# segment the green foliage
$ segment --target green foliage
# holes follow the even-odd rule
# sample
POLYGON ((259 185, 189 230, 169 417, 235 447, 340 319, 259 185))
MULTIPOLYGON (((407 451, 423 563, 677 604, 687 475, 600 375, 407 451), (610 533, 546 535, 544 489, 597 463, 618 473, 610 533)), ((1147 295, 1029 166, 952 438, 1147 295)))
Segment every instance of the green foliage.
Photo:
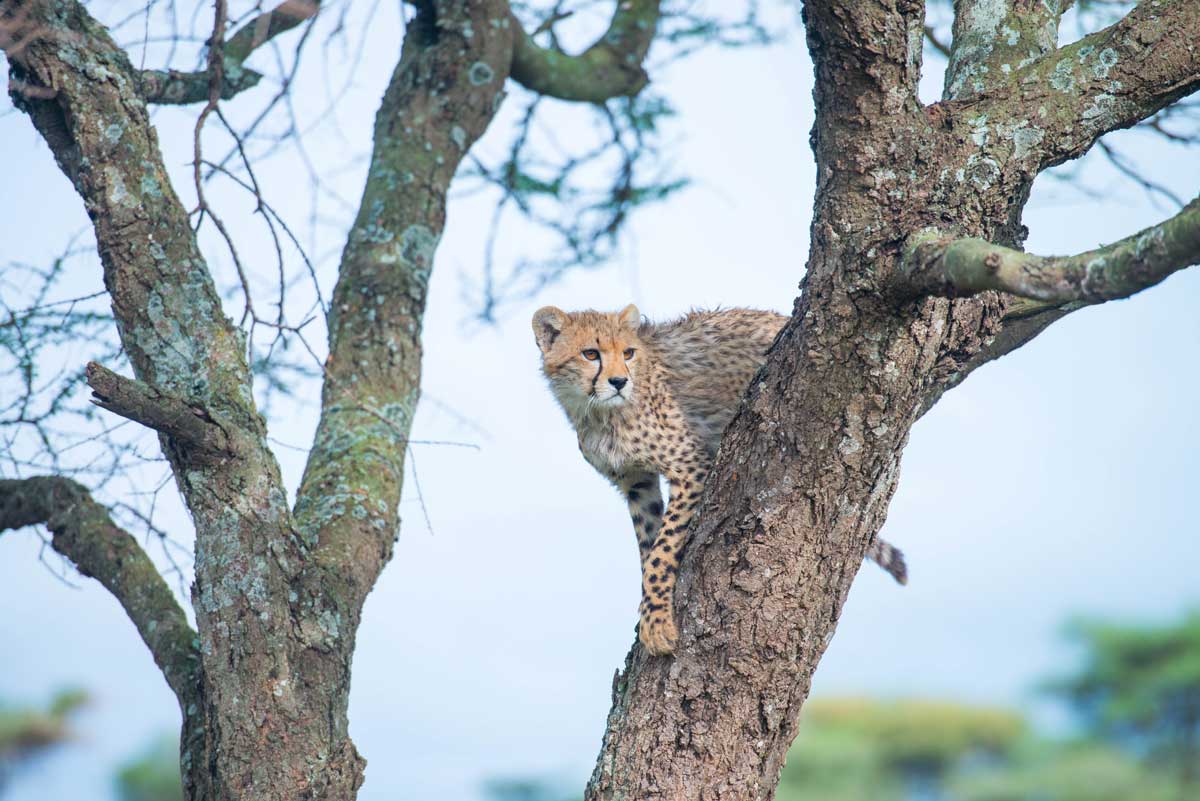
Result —
POLYGON ((1061 746, 1043 742, 1032 744, 1016 762, 973 771, 964 771, 949 782, 947 796, 955 801, 1180 801, 1178 785, 1148 770, 1127 755, 1109 746, 1093 743, 1061 746))
POLYGON ((859 733, 835 727, 803 726, 788 758, 776 796, 777 801, 903 801, 902 783, 888 769, 878 749, 859 733))
POLYGON ((1004 709, 971 706, 949 702, 914 700, 881 701, 866 699, 815 700, 806 706, 802 718, 802 734, 806 726, 817 732, 825 731, 851 736, 869 745, 885 770, 900 772, 942 773, 963 757, 978 754, 1001 756, 1008 753, 1025 732, 1025 724, 1020 715, 1004 709))
POLYGON ((1178 767, 1185 776, 1195 777, 1200 755, 1200 612, 1192 612, 1177 624, 1154 627, 1116 625, 1086 620, 1072 622, 1067 633, 1084 647, 1084 664, 1077 673, 1050 682, 1047 688, 1069 702, 1096 735, 1143 750, 1178 767))
POLYGON ((165 735, 156 741, 140 755, 121 766, 116 777, 116 792, 121 801, 182 801, 183 795, 180 774, 178 740, 165 735))
POLYGON ((69 734, 66 717, 87 701, 87 694, 81 690, 73 688, 59 692, 45 710, 23 707, 9 707, 0 701, 0 760, 7 761, 19 756, 27 756, 65 740, 69 734))
POLYGON ((6 777, 19 766, 52 747, 65 741, 70 735, 67 717, 87 701, 87 694, 81 690, 72 688, 60 692, 51 701, 45 710, 25 707, 12 707, 0 701, 0 790, 4 786, 6 777))

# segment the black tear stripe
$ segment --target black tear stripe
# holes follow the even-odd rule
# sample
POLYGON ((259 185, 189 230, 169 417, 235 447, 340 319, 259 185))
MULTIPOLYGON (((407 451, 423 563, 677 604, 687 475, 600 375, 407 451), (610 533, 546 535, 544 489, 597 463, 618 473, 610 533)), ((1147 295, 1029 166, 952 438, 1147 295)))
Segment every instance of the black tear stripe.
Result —
POLYGON ((597 348, 596 348, 598 355, 597 362, 598 366, 596 375, 593 378, 591 386, 591 395, 594 396, 595 392, 596 384, 603 370, 603 356, 599 340, 596 341, 597 348))

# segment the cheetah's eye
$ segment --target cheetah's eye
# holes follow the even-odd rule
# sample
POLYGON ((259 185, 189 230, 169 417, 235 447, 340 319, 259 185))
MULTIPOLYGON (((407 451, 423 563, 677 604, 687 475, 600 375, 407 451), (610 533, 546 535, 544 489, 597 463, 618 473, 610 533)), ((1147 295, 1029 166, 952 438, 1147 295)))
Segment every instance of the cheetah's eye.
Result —
POLYGON ((626 361, 630 360, 634 357, 635 353, 635 348, 629 348, 624 351, 623 356, 626 361))
POLYGON ((596 361, 600 358, 600 354, 598 350, 594 349, 587 349, 582 351, 582 355, 589 361, 596 361))

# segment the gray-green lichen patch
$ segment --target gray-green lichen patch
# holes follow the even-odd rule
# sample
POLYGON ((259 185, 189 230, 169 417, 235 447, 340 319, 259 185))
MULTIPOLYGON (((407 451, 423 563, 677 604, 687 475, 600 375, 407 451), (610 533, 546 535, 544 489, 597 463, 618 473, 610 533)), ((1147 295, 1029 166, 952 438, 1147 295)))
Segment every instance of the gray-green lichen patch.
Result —
POLYGON ((432 268, 433 260, 439 240, 438 236, 427 226, 420 224, 414 224, 406 228, 400 237, 400 243, 399 256, 404 263, 415 268, 416 274, 426 281, 432 268))
POLYGON ((964 177, 970 180, 973 185, 982 190, 987 190, 999 180, 1001 172, 999 165, 995 160, 989 157, 973 154, 968 158, 964 177))
POLYGON ((1052 88, 1064 93, 1071 92, 1075 86, 1075 79, 1072 65, 1067 59, 1063 59, 1057 64, 1050 77, 1049 82, 1052 88))
POLYGON ((971 126, 971 139, 976 146, 981 148, 986 146, 988 141, 988 136, 987 127, 988 119, 987 115, 978 115, 967 120, 971 126))
POLYGON ((134 199, 126 187, 122 174, 116 167, 106 166, 104 169, 105 177, 108 187, 108 200, 113 204, 119 206, 129 205, 134 199))
POLYGON ((140 186, 142 194, 157 199, 162 199, 162 190, 157 178, 153 174, 148 174, 141 177, 140 186))
POLYGON ((1136 259, 1141 260, 1149 256, 1153 252, 1162 250, 1165 244, 1165 232, 1164 228, 1156 226, 1145 231, 1136 238, 1134 245, 1134 255, 1136 259))
POLYGON ((1114 48, 1104 48, 1097 56, 1096 62, 1093 66, 1092 70, 1094 75, 1100 79, 1106 78, 1109 72, 1117 63, 1119 59, 1119 54, 1114 48))
POLYGON ((492 82, 495 77, 495 73, 492 67, 486 63, 481 61, 477 61, 470 66, 468 72, 468 79, 473 86, 481 86, 492 82))
POLYGON ((1081 112, 1080 119, 1095 130, 1107 130, 1115 127, 1118 121, 1118 116, 1116 106, 1116 99, 1113 95, 1106 93, 1101 93, 1094 96, 1090 105, 1081 112))
POLYGON ((1032 154, 1035 155, 1039 152, 1038 147, 1045 138, 1045 133, 1043 129, 1022 121, 1012 132, 1013 150, 1013 157, 1018 160, 1024 160, 1032 154))

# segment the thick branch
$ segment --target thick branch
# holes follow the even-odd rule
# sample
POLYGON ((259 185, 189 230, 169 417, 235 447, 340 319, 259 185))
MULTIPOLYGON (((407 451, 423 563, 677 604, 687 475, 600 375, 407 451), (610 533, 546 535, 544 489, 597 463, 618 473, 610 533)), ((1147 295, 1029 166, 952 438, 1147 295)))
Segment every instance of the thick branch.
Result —
POLYGON ((514 15, 510 15, 509 23, 515 30, 511 75, 513 79, 532 91, 565 100, 601 103, 615 97, 635 94, 647 84, 648 78, 642 65, 654 36, 659 14, 659 0, 617 0, 615 11, 607 31, 582 53, 572 56, 557 50, 542 48, 523 29, 514 15))
MULTIPOLYGON (((815 122, 810 138, 818 167, 817 186, 833 184, 852 188, 859 197, 877 188, 879 177, 905 174, 897 168, 896 152, 905 152, 912 141, 929 142, 928 120, 921 114, 916 91, 920 73, 924 32, 924 1, 912 0, 888 0, 876 3, 818 0, 808 0, 802 7, 807 40, 814 65, 815 122)), ((837 213, 854 214, 848 206, 837 213)))
POLYGON ((233 453, 234 438, 202 408, 161 392, 141 382, 121 376, 94 362, 89 362, 86 372, 87 382, 93 391, 93 403, 122 417, 132 420, 171 437, 179 443, 209 453, 233 453))
MULTIPOLYGON (((824 97, 833 95, 824 81, 833 81, 846 96, 861 99, 863 105, 869 102, 881 104, 886 111, 893 112, 915 102, 917 82, 919 78, 924 30, 924 3, 916 0, 888 0, 878 3, 861 3, 848 0, 832 2, 804 2, 803 18, 817 76, 814 94, 820 114, 824 97)), ((863 114, 861 107, 841 109, 841 116, 860 125, 869 121, 872 115, 863 114)))
POLYGON ((1016 0, 1009 5, 988 0, 957 0, 954 4, 953 34, 945 78, 943 100, 953 100, 979 94, 1006 81, 1010 72, 1055 49, 1060 16, 1071 4, 1072 0, 1036 2, 1016 0))
MULTIPOLYGON (((244 67, 244 62, 258 47, 316 15, 320 0, 286 0, 271 11, 262 13, 239 29, 224 44, 224 78, 221 89, 221 99, 229 99, 258 84, 262 77, 260 73, 244 67)), ((143 70, 138 74, 142 93, 147 103, 181 105, 208 101, 209 91, 209 71, 180 72, 176 70, 143 70)))
POLYGON ((995 119, 1004 117, 1029 122, 1032 130, 1037 129, 1043 168, 1083 155, 1102 134, 1133 125, 1200 88, 1200 49, 1196 45, 1196 33, 1200 28, 1200 3, 1190 0, 1139 3, 1119 22, 1012 72, 1009 89, 977 109, 995 119))
POLYGON ((1097 303, 1124 298, 1160 282, 1173 273, 1200 261, 1200 198, 1195 199, 1176 216, 1108 246, 1071 256, 1044 257, 1022 252, 977 239, 953 239, 930 233, 917 234, 910 243, 901 268, 912 290, 925 295, 961 296, 987 290, 999 290, 1027 298, 1054 303, 1077 301, 1097 303))
POLYGON ((321 418, 295 505, 297 530, 309 549, 309 564, 322 567, 327 584, 311 588, 321 604, 338 597, 347 632, 354 631, 362 601, 391 555, 398 525, 397 507, 402 486, 407 439, 419 395, 422 318, 436 250, 445 222, 447 189, 462 158, 489 124, 501 100, 512 52, 514 28, 491 23, 508 16, 505 0, 466 4, 447 1, 421 4, 406 33, 403 49, 376 116, 372 158, 358 213, 343 251, 329 319, 330 354, 326 366, 321 418))
POLYGON ((184 613, 160 574, 133 537, 113 523, 107 509, 94 501, 83 486, 63 477, 36 477, 18 480, 0 480, 0 532, 35 525, 45 525, 52 535, 51 544, 54 550, 73 562, 84 576, 93 577, 111 592, 125 610, 183 708, 192 703, 198 692, 199 655, 196 646, 196 635, 189 626, 184 613))

